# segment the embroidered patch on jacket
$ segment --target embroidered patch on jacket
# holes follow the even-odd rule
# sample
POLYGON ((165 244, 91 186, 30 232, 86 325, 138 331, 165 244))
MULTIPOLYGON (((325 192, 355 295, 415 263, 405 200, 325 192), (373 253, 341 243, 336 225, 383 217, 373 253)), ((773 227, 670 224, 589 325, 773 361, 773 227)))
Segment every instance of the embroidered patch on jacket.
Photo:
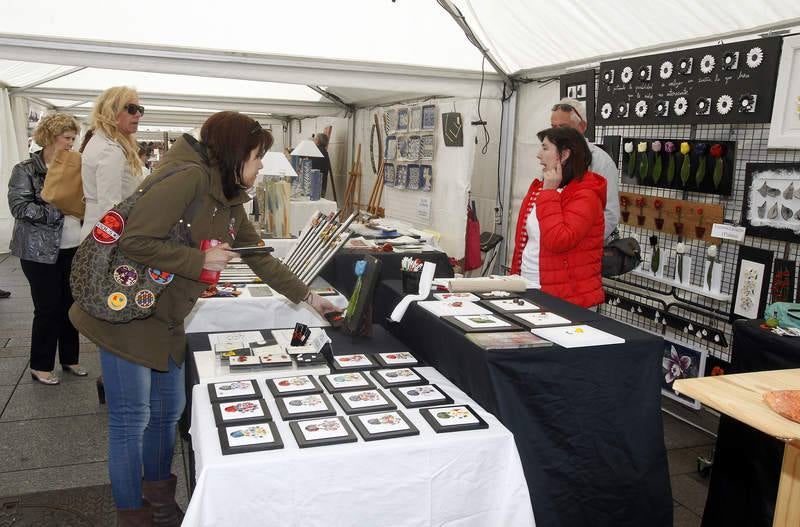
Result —
POLYGON ((153 292, 149 290, 140 290, 135 296, 135 302, 138 307, 144 309, 148 309, 152 307, 155 303, 155 296, 153 292))
POLYGON ((114 292, 108 297, 107 302, 109 308, 115 311, 119 311, 126 307, 127 303, 127 299, 126 295, 120 292, 114 292))
POLYGON ((132 267, 128 265, 121 265, 114 269, 113 274, 114 280, 121 285, 128 287, 134 285, 138 279, 138 272, 132 267))
POLYGON ((92 236, 98 243, 105 244, 112 244, 117 242, 124 232, 125 222, 124 218, 115 210, 109 210, 106 214, 99 219, 92 230, 92 236))
POLYGON ((151 280, 158 284, 165 285, 170 283, 174 279, 174 274, 168 272, 153 268, 148 268, 148 274, 151 280))

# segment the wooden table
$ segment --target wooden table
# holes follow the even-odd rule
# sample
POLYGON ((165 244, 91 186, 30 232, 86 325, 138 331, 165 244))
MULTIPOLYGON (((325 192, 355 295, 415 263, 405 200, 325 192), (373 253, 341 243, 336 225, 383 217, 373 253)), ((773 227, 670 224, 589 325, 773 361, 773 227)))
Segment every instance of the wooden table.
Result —
POLYGON ((800 525, 800 424, 792 422, 771 410, 763 398, 764 393, 775 390, 800 390, 800 369, 789 369, 677 380, 673 385, 675 391, 691 397, 762 432, 785 442, 784 452, 773 523, 774 527, 793 526, 800 525))

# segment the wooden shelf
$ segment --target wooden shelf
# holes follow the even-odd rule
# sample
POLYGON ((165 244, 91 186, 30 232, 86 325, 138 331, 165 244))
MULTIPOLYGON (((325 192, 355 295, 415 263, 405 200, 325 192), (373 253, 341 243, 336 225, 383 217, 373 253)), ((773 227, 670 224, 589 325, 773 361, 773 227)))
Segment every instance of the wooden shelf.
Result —
POLYGON ((684 290, 698 294, 716 300, 724 302, 729 302, 733 299, 731 294, 714 293, 706 290, 701 287, 693 285, 685 285, 680 283, 673 279, 659 277, 649 272, 644 271, 640 269, 633 269, 631 274, 652 280, 675 288, 684 290))

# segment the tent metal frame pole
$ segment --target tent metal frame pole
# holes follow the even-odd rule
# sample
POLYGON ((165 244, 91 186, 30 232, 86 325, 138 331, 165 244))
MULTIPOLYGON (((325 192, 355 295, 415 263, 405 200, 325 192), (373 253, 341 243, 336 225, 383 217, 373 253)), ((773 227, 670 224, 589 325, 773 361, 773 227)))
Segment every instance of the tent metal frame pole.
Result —
POLYGON ((324 89, 319 86, 308 84, 310 85, 305 85, 343 109, 347 112, 346 116, 352 114, 354 111, 354 106, 343 101, 341 98, 327 90, 324 89))
POLYGON ((34 88, 45 83, 62 78, 76 72, 86 69, 86 66, 78 66, 62 72, 58 73, 39 79, 34 82, 24 86, 10 89, 8 94, 18 94, 32 88, 34 88))
POLYGON ((506 264, 508 256, 509 239, 509 225, 513 223, 512 191, 513 185, 512 175, 514 151, 516 120, 517 97, 518 91, 514 90, 510 97, 501 103, 505 106, 504 112, 507 117, 504 121, 500 134, 503 139, 499 158, 502 188, 501 190, 504 210, 502 211, 500 228, 503 236, 499 251, 499 256, 494 266, 501 271, 506 264))

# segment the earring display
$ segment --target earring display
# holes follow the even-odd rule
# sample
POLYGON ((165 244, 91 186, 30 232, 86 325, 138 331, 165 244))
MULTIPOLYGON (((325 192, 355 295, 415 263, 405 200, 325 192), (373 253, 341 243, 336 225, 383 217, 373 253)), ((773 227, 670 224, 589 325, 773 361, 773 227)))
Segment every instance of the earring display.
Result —
POLYGON ((792 242, 800 242, 800 163, 748 163, 745 172, 745 183, 742 216, 742 222, 747 228, 747 234, 792 242))
POLYGON ((605 62, 600 63, 601 82, 598 87, 596 120, 603 125, 758 123, 770 122, 780 54, 781 37, 771 37, 760 39, 605 62), (735 103, 737 111, 731 111, 735 103))

